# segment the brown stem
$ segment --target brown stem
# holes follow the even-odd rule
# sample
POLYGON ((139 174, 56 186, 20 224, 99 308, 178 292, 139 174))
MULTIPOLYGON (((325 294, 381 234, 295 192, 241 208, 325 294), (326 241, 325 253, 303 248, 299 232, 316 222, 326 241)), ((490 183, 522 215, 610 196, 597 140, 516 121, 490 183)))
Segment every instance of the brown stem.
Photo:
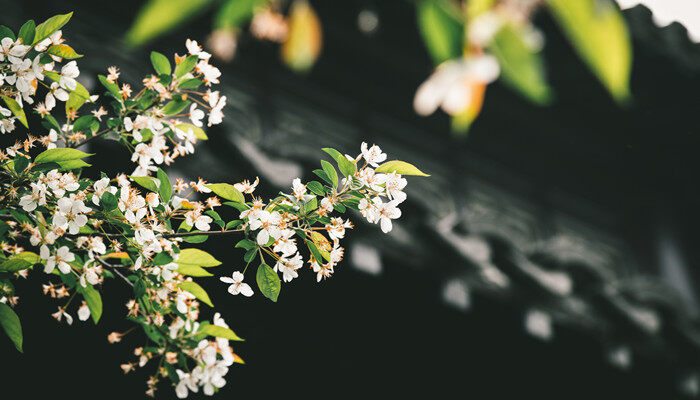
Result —
POLYGON ((72 148, 77 148, 99 137, 103 136, 108 133, 111 132, 111 129, 107 129, 102 131, 82 141, 75 144, 68 146, 72 148))

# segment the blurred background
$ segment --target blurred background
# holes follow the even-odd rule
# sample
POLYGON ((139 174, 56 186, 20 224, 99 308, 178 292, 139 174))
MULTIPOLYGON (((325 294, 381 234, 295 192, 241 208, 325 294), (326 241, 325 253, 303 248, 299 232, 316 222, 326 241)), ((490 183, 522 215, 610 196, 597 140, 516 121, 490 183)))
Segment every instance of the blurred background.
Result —
MULTIPOLYGON (((236 30, 235 54, 230 62, 213 61, 222 70, 221 87, 228 100, 224 123, 208 131, 209 141, 200 143, 195 156, 183 159, 165 171, 171 176, 233 182, 260 176, 260 192, 271 197, 298 176, 309 180, 325 146, 353 155, 362 141, 379 144, 392 158, 409 160, 432 177, 410 179, 403 216, 389 235, 359 221, 347 242, 346 258, 332 279, 318 283, 308 272, 284 287, 278 303, 230 296, 218 280, 200 280, 234 331, 246 339, 233 349, 247 361, 230 372, 219 398, 299 396, 453 396, 479 398, 695 398, 700 391, 699 254, 697 247, 700 138, 696 113, 700 108, 700 46, 692 39, 695 27, 671 22, 665 13, 621 0, 633 54, 628 99, 616 102, 587 66, 549 13, 533 13, 532 21, 545 37, 541 54, 553 97, 546 106, 534 104, 499 81, 489 85, 480 113, 467 130, 459 130, 446 114, 419 117, 412 106, 416 89, 433 72, 435 61, 421 38, 416 3, 405 0, 310 1, 319 24, 323 44, 316 62, 297 68, 276 42, 258 40, 245 29, 236 30)), ((0 350, 5 387, 20 387, 26 399, 70 392, 73 399, 144 397, 146 374, 141 371, 122 377, 119 365, 132 359, 131 349, 146 342, 140 333, 130 334, 119 344, 107 344, 107 333, 130 327, 123 319, 129 290, 117 281, 105 282, 104 313, 99 326, 81 322, 66 328, 48 316, 57 306, 40 294, 40 279, 19 283, 26 352, 20 356, 7 342, 0 350)), ((193 0, 187 3, 203 5, 173 28, 137 43, 132 29, 145 1, 0 0, 0 23, 17 29, 27 18, 41 21, 54 14, 76 11, 63 36, 82 55, 80 81, 90 92, 99 93, 95 77, 113 64, 121 68, 123 78, 134 83, 150 70, 149 51, 184 54, 186 37, 206 43, 219 16, 220 2, 193 0)), ((106 142, 93 142, 90 151, 105 155, 93 163, 111 173, 122 171, 129 153, 106 142)), ((207 245, 228 268, 239 268, 243 253, 229 241, 211 238, 207 245)), ((174 391, 161 388, 157 398, 174 398, 174 391)))

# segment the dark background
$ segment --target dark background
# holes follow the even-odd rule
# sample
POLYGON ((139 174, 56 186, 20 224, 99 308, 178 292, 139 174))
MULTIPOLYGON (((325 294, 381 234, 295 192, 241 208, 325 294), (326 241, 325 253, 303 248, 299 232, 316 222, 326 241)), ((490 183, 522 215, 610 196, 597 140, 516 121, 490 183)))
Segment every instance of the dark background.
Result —
MULTIPOLYGON (((242 36, 234 63, 222 67, 222 84, 230 99, 239 91, 254 99, 255 108, 226 115, 243 125, 251 112, 261 120, 259 147, 272 157, 283 154, 309 171, 315 166, 281 129, 280 104, 291 101, 306 112, 342 121, 351 133, 344 137, 330 125, 326 136, 310 137, 315 150, 334 142, 350 143, 340 151, 352 153, 361 140, 375 141, 392 155, 393 143, 413 161, 451 191, 435 196, 465 201, 456 194, 465 176, 490 184, 535 204, 534 217, 547 233, 561 212, 615 237, 626 277, 640 275, 664 278, 657 247, 660 233, 670 232, 687 268, 683 307, 692 315, 698 259, 695 228, 698 217, 697 109, 700 84, 698 45, 688 42, 681 27, 656 28, 643 8, 626 12, 634 37, 633 102, 624 109, 615 104, 584 66, 545 14, 536 19, 548 38, 545 50, 550 80, 558 95, 554 105, 538 109, 498 83, 488 88, 483 112, 466 138, 452 136, 445 116, 419 118, 410 107, 415 89, 432 69, 419 37, 411 4, 404 1, 314 2, 324 27, 324 52, 312 72, 304 76, 294 75, 280 64, 277 47, 242 36), (372 36, 361 35, 356 26, 357 13, 366 7, 375 10, 380 18, 380 29, 372 36)), ((233 347, 246 361, 246 366, 234 366, 219 397, 342 396, 452 396, 480 398, 680 398, 679 381, 697 369, 697 347, 690 346, 673 310, 661 333, 643 336, 603 304, 592 314, 604 315, 609 325, 605 332, 555 321, 555 337, 547 343, 524 333, 522 312, 532 304, 551 304, 525 283, 512 293, 473 292, 468 314, 443 304, 440 291, 446 279, 460 274, 465 262, 431 230, 433 210, 418 201, 406 205, 404 226, 413 241, 406 246, 376 234, 377 227, 360 226, 349 236, 365 238, 381 249, 383 272, 375 277, 351 268, 349 257, 332 278, 319 284, 308 270, 284 288, 276 305, 257 295, 250 299, 230 296, 218 280, 200 280, 231 327, 247 341, 233 347), (606 351, 621 338, 635 347, 631 369, 617 370, 606 361, 606 351)), ((118 281, 108 281, 103 289, 104 311, 100 325, 76 321, 72 327, 59 326, 49 315, 58 305, 39 294, 43 274, 34 272, 31 280, 17 284, 21 304, 16 309, 24 326, 25 354, 17 354, 8 342, 0 350, 3 388, 18 388, 22 397, 93 398, 97 396, 132 398, 144 395, 146 374, 140 370, 123 378, 118 364, 134 360, 130 351, 146 342, 141 332, 130 333, 121 344, 107 344, 107 333, 130 328, 123 318, 129 291, 118 281)), ((210 29, 210 12, 140 50, 128 50, 119 41, 139 7, 139 1, 89 2, 58 0, 5 2, 0 22, 16 29, 29 17, 39 21, 58 12, 77 11, 63 34, 86 59, 81 60, 81 78, 101 72, 116 63, 132 82, 149 70, 147 51, 183 52, 186 36, 203 41, 210 29)), ((178 164, 175 172, 234 182, 260 172, 228 138, 235 129, 225 124, 210 131, 210 141, 200 145, 197 155, 178 164)), ((224 263, 218 276, 240 268, 242 253, 229 240, 216 239, 206 244, 224 263)), ((114 173, 127 156, 125 151, 100 143, 90 150, 102 155, 94 164, 114 173)), ((496 259, 508 259, 514 238, 486 236, 496 259)), ((582 295, 591 305, 601 301, 592 288, 582 295)), ((173 391, 163 385, 156 396, 174 399, 173 391)), ((263 182, 262 190, 271 197, 278 189, 263 182)))

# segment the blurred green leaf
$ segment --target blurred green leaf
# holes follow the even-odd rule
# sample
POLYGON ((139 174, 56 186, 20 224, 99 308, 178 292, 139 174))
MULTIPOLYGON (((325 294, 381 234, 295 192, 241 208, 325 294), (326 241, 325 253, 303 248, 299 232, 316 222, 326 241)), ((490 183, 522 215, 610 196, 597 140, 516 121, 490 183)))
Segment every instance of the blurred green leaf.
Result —
POLYGON ((282 44, 282 58, 288 67, 297 72, 306 72, 311 69, 320 54, 322 45, 322 34, 321 23, 317 15, 309 3, 304 0, 296 0, 291 6, 288 19, 289 31, 286 41, 282 44))
POLYGON ((553 15, 579 54, 589 66, 594 73, 619 103, 629 98, 629 83, 632 58, 632 51, 629 34, 623 16, 615 4, 608 0, 546 0, 553 15))
POLYGON ((150 0, 141 8, 133 24, 126 34, 125 39, 128 44, 134 46, 140 46, 160 35, 167 32, 203 11, 213 0, 150 0))
POLYGON ((215 29, 222 29, 239 28, 246 23, 253 17, 255 9, 268 2, 265 0, 226 0, 215 15, 214 24, 215 29))
POLYGON ((437 0, 423 0, 417 3, 417 7, 418 25, 424 42, 435 64, 439 64, 447 60, 458 57, 462 54, 463 35, 464 29, 462 22, 454 16, 460 16, 460 10, 452 8, 453 4, 449 2, 437 0))
POLYGON ((515 27, 506 25, 496 34, 490 46, 490 50, 498 60, 504 82, 508 84, 535 103, 542 104, 548 103, 551 97, 551 91, 545 80, 545 74, 540 53, 529 47, 515 27))

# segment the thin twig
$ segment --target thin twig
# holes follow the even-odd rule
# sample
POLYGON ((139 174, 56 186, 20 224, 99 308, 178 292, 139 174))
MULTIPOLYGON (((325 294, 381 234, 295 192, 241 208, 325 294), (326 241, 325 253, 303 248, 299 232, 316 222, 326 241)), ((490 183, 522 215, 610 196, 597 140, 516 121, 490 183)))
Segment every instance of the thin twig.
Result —
POLYGON ((99 258, 95 258, 98 262, 104 266, 108 267, 113 272, 116 274, 132 287, 134 287, 134 284, 130 281, 120 272, 119 272, 117 267, 99 258))
POLYGON ((105 130, 100 132, 82 141, 75 144, 68 146, 72 148, 77 148, 99 137, 103 136, 108 133, 111 132, 111 129, 107 129, 105 130))

